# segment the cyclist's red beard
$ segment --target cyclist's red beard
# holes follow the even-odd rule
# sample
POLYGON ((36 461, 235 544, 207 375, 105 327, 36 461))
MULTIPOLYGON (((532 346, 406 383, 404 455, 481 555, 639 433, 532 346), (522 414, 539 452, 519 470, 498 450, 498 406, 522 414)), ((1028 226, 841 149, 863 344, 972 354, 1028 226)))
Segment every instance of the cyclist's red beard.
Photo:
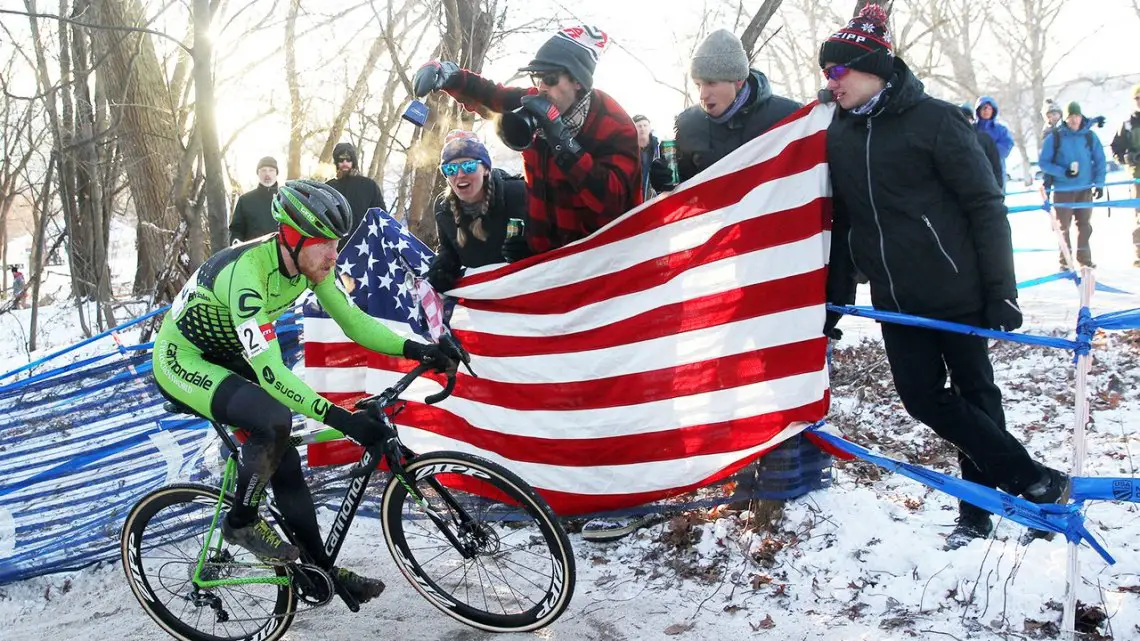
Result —
POLYGON ((327 240, 307 239, 298 256, 298 270, 312 282, 321 282, 335 266, 335 262, 337 257, 336 240, 327 240))

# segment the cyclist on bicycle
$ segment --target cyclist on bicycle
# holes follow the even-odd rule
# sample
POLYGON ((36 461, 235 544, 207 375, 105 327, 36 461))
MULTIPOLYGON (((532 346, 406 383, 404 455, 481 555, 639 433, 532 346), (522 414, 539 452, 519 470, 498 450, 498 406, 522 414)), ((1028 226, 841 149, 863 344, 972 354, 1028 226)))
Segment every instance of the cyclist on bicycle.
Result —
MULTIPOLYGON (((224 539, 269 562, 296 562, 300 549, 282 540, 257 511, 267 483, 271 484, 282 515, 318 564, 328 569, 330 563, 321 538, 313 500, 302 473, 299 454, 289 443, 293 411, 322 422, 364 445, 373 444, 384 431, 383 425, 362 411, 349 412, 323 398, 285 366, 272 324, 309 288, 349 338, 371 350, 447 367, 451 360, 438 346, 403 339, 354 305, 336 283, 337 241, 350 233, 352 217, 348 203, 335 189, 314 181, 296 180, 281 186, 272 204, 273 217, 279 224, 279 232, 224 249, 203 263, 176 297, 157 334, 152 356, 154 378, 163 395, 214 421, 247 431, 248 437, 239 450, 237 482, 233 505, 220 526, 224 539)), ((337 567, 337 579, 361 603, 379 595, 385 584, 337 567)))

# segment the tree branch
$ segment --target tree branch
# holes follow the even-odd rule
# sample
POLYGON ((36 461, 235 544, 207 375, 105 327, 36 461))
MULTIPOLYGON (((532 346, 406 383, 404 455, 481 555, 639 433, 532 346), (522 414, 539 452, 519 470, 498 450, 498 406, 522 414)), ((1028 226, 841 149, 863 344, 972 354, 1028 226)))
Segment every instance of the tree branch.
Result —
POLYGON ((28 12, 4 9, 0 9, 0 14, 8 14, 36 18, 55 20, 91 29, 111 31, 142 33, 153 35, 169 40, 192 55, 192 49, 187 47, 176 38, 162 32, 150 29, 137 27, 124 27, 94 24, 80 21, 53 14, 32 13, 28 12))
POLYGON ((756 43, 762 31, 779 8, 783 0, 765 0, 763 4, 757 11, 740 37, 745 52, 750 61, 757 51, 756 47, 756 43))

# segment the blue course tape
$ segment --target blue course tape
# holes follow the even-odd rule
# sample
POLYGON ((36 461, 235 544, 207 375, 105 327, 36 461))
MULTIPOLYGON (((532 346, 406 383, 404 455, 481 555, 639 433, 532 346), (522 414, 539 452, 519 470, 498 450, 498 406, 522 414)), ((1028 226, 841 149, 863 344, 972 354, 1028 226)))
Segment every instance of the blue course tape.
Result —
POLYGON ((30 363, 0 375, 0 380, 7 378, 19 373, 36 367, 61 355, 68 353, 102 338, 109 336, 113 333, 140 323, 169 309, 169 304, 125 323, 67 347, 30 363))
MULTIPOLYGON (((1064 203, 1063 207, 1069 209, 1114 208, 1130 208, 1135 209, 1140 208, 1140 199, 1132 198, 1128 199, 1106 201, 1076 202, 1064 203)), ((1042 210, 1049 211, 1054 207, 1061 207, 1062 205, 1047 200, 1039 205, 1035 204, 1010 207, 1007 208, 1007 213, 1011 214, 1042 210)))
MULTIPOLYGON (((1077 202, 1064 203, 1062 207, 1070 209, 1085 209, 1102 207, 1109 208, 1115 207, 1118 208, 1129 208, 1133 209, 1140 208, 1140 199, 1134 198, 1129 199, 1105 201, 1077 202)), ((1060 207, 1060 204, 1054 203, 1054 207, 1060 207)))
POLYGON ((997 490, 910 464, 874 454, 868 450, 835 435, 817 429, 813 426, 813 434, 834 448, 863 460, 871 462, 962 500, 983 509, 1031 528, 1061 533, 1072 543, 1087 542, 1108 564, 1114 564, 1115 560, 1092 535, 1085 526, 1080 503, 1064 505, 1053 504, 1039 505, 997 490))
POLYGON ((1011 207, 1007 207, 1007 214, 1013 214, 1034 211, 1048 210, 1047 202, 1044 204, 1024 205, 1011 207))
POLYGON ((1060 338, 998 331, 962 324, 863 307, 849 306, 840 306, 828 304, 826 309, 842 314, 863 317, 881 321, 917 327, 958 333, 1033 345, 1073 350, 1081 346, 1075 341, 1060 338))
POLYGON ((85 454, 67 460, 20 481, 16 483, 12 483, 0 489, 0 497, 20 490, 48 479, 58 476, 63 473, 73 473, 112 455, 149 440, 149 433, 141 433, 129 438, 87 451, 85 454))
POLYGON ((1113 330, 1140 329, 1140 309, 1132 309, 1102 314, 1091 320, 1097 328, 1113 330))
MULTIPOLYGON (((1050 282, 1061 280, 1070 280, 1079 286, 1080 282, 1080 278, 1078 274, 1074 272, 1066 270, 1054 274, 1020 282, 1016 284, 1017 289, 1025 289, 1050 282)), ((1098 282, 1094 287, 1096 291, 1115 294, 1132 295, 1129 291, 1123 290, 1098 282)))
POLYGON ((1097 500, 1122 501, 1140 503, 1140 479, 1131 478, 1097 477, 1074 477, 1072 481, 1072 497, 1074 501, 1097 500))
MULTIPOLYGON (((1069 187, 1053 187, 1050 191, 1058 192, 1079 191, 1093 187, 1091 183, 1088 185, 1069 187)), ((1140 181, 1140 179, 1134 179, 1130 180, 1124 180, 1105 183, 1104 187, 1124 185, 1132 185, 1140 181)), ((1036 194, 1040 193, 1040 189, 1031 189, 1027 190, 1014 192, 1006 192, 1004 196, 1010 196, 1030 194, 1036 194)))
POLYGON ((1075 276, 1073 272, 1066 271, 1019 282, 1015 285, 1017 289, 1024 289, 1060 280, 1073 280, 1075 276))

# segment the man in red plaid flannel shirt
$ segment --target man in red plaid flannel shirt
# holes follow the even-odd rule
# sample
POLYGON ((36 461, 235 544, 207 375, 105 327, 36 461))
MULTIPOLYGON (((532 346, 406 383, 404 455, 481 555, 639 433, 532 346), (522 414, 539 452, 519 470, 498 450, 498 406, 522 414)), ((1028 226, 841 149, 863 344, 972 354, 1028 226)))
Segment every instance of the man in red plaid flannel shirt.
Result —
POLYGON ((535 87, 528 89, 498 85, 450 62, 429 62, 415 74, 415 93, 420 97, 434 90, 444 90, 469 109, 489 118, 492 112, 503 114, 500 120, 500 136, 512 148, 522 152, 528 191, 528 218, 524 235, 506 240, 503 247, 504 260, 514 261, 568 244, 589 235, 642 202, 640 183, 641 170, 636 128, 627 112, 611 97, 591 86, 598 57, 608 44, 608 35, 592 27, 577 26, 564 28, 541 47, 530 64, 519 70, 530 74, 535 87), (529 118, 538 124, 534 132, 524 122, 529 118))

